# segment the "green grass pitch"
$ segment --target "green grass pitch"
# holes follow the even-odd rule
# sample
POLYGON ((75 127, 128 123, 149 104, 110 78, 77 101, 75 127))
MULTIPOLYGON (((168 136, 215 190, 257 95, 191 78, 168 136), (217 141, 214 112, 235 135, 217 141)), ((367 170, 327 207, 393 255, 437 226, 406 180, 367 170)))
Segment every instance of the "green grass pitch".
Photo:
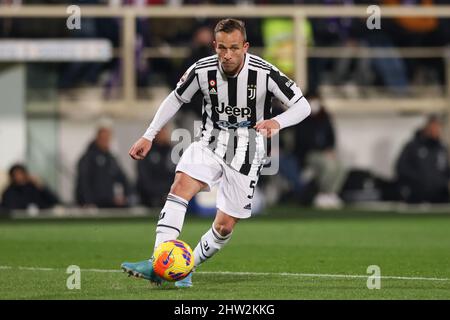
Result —
MULTIPOLYGON (((145 280, 129 278, 119 270, 120 262, 142 260, 150 255, 153 243, 156 218, 135 219, 41 221, 0 221, 0 299, 254 299, 450 299, 450 215, 363 214, 338 212, 328 213, 313 212, 303 209, 303 213, 274 218, 277 214, 253 218, 239 223, 228 246, 199 268, 193 277, 194 287, 187 289, 176 289, 172 284, 161 287, 153 287, 145 280), (66 268, 70 265, 78 265, 81 269, 81 290, 69 290, 66 286, 67 275, 66 268), (381 289, 367 289, 368 265, 378 265, 381 270, 381 289)), ((201 219, 187 216, 181 238, 194 248, 200 236, 211 226, 212 219, 201 219)), ((283 215, 288 209, 278 208, 278 215, 283 215)))

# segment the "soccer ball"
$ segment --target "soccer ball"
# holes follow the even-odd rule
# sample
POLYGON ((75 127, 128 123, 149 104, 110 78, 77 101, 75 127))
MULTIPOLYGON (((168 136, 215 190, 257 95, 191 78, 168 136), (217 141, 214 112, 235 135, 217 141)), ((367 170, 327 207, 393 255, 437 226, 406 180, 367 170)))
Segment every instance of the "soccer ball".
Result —
POLYGON ((153 266, 154 272, 160 277, 168 281, 177 281, 182 279, 189 275, 194 266, 194 256, 192 250, 188 244, 180 240, 170 240, 162 243, 158 246, 154 253, 153 266))

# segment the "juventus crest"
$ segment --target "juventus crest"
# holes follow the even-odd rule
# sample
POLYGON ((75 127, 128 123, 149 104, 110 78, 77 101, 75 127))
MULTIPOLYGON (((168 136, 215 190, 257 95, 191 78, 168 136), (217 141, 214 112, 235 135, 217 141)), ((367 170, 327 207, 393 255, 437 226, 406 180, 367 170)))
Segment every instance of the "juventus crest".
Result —
POLYGON ((256 98, 256 85, 248 85, 248 97, 251 101, 252 100, 256 98))

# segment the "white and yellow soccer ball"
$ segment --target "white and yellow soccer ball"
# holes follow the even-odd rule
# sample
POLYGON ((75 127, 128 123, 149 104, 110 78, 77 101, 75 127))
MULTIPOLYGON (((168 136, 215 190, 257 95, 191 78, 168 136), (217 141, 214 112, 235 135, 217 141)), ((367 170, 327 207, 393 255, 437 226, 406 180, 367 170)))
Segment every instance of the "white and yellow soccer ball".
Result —
POLYGON ((186 242, 179 240, 170 240, 162 243, 158 246, 154 253, 153 266, 154 271, 159 277, 168 281, 178 281, 188 276, 193 269, 194 265, 194 256, 191 248, 186 242))

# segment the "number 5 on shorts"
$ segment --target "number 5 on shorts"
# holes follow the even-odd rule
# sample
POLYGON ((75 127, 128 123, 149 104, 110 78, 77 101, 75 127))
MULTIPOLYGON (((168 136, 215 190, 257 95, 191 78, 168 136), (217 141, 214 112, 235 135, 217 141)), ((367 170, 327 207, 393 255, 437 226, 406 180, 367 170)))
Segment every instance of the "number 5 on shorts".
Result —
POLYGON ((247 199, 252 199, 254 195, 255 190, 255 186, 256 182, 255 180, 252 180, 249 187, 252 189, 252 194, 247 196, 249 198, 247 199))

